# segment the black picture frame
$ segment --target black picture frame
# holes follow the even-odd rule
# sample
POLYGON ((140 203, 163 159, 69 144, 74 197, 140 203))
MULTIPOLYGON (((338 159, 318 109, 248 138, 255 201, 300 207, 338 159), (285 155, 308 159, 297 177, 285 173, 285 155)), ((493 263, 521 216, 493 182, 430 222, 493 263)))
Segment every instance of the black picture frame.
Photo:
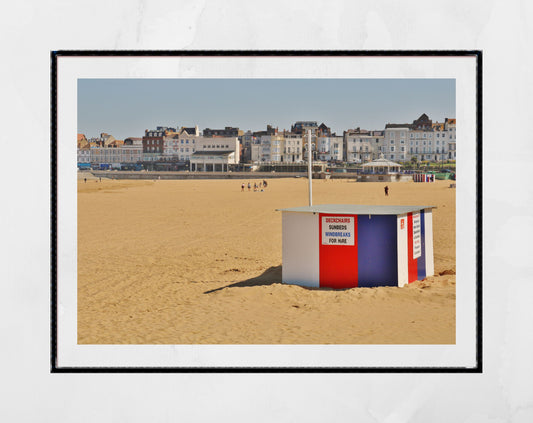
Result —
POLYGON ((482 92, 482 50, 372 50, 364 51, 332 50, 324 51, 302 50, 281 51, 267 50, 260 51, 248 50, 241 51, 233 50, 200 50, 178 51, 138 50, 123 51, 105 50, 60 50, 51 52, 51 158, 51 193, 51 229, 50 311, 50 369, 51 373, 483 373, 483 333, 482 248, 482 92), (124 57, 128 56, 147 57, 186 57, 205 56, 234 57, 303 56, 324 57, 329 56, 374 57, 471 57, 476 59, 476 183, 476 308, 476 365, 472 367, 285 367, 70 367, 58 366, 58 290, 57 279, 58 273, 57 246, 58 222, 57 216, 58 184, 57 134, 58 124, 57 115, 58 97, 57 93, 58 83, 58 58, 69 57, 124 57))

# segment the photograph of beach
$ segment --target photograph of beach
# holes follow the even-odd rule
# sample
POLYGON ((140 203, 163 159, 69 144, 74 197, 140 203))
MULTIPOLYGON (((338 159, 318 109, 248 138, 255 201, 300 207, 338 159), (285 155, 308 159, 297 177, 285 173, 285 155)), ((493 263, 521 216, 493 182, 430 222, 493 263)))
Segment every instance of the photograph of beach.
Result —
MULTIPOLYGON (((78 81, 77 200, 77 343, 85 344, 455 344, 456 336, 455 80, 396 80, 82 80, 78 81), (432 208, 432 266, 399 284, 400 279, 377 281, 371 286, 356 282, 341 290, 324 280, 311 287, 297 280, 288 284, 283 275, 282 209, 309 205, 309 159, 312 164, 312 204, 432 208), (367 95, 364 106, 338 100, 345 95, 367 95), (370 99, 382 93, 391 94, 387 107, 370 99), (154 107, 154 98, 175 98, 183 99, 154 107), (276 99, 290 90, 293 94, 281 107, 276 99), (296 120, 303 116, 319 116, 325 120, 296 120), (228 103, 228 93, 239 96, 241 101, 228 103), (145 104, 136 112, 127 104, 145 104), (178 120, 186 125, 160 126, 178 120)), ((304 268, 315 265, 304 260, 297 265, 304 268)), ((396 245, 396 231, 389 242, 396 245)), ((360 242, 359 252, 368 247, 360 242)))

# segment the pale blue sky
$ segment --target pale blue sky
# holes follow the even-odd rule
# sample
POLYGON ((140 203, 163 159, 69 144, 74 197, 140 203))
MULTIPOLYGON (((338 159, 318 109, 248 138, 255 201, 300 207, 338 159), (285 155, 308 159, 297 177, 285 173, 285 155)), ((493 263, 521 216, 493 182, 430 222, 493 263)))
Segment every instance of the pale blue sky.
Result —
POLYGON ((291 124, 300 120, 323 122, 340 136, 345 129, 356 128, 382 130, 386 123, 410 123, 424 112, 434 121, 443 121, 446 117, 455 119, 455 79, 79 79, 78 84, 78 132, 94 138, 104 131, 119 139, 130 137, 143 137, 145 129, 153 129, 157 126, 190 127, 198 125, 200 129, 208 128, 238 127, 244 130, 264 130, 268 123, 280 129, 290 130, 291 124))

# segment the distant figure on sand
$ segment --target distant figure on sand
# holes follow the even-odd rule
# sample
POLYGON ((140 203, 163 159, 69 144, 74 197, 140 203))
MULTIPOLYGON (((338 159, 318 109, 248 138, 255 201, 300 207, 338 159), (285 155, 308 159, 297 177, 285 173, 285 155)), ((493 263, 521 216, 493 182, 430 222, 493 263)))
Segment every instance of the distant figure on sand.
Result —
POLYGON ((243 193, 245 189, 245 185, 243 182, 241 186, 241 190, 243 193))
POLYGON ((384 189, 385 193, 385 196, 388 196, 389 191, 389 187, 387 186, 386 185, 384 189))
POLYGON ((265 189, 267 186, 267 181, 265 180, 263 180, 263 185, 265 189))
POLYGON ((84 183, 86 183, 87 179, 85 177, 84 179, 84 183))
POLYGON ((249 181, 247 188, 248 186, 248 191, 252 190, 251 189, 251 184, 249 181))
POLYGON ((257 190, 257 183, 254 183, 254 192, 258 191, 257 190))

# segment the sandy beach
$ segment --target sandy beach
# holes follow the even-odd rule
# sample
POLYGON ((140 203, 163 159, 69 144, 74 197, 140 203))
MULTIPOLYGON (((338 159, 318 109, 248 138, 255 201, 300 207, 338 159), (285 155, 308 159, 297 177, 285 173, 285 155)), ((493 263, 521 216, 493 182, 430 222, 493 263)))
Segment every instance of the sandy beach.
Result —
POLYGON ((241 183, 249 180, 163 180, 149 181, 97 179, 90 178, 86 181, 78 178, 78 344, 454 344, 455 339, 455 191, 447 180, 432 183, 389 183, 389 197, 384 196, 384 183, 359 183, 349 180, 317 180, 313 182, 313 203, 415 205, 434 205, 434 240, 435 276, 412 283, 405 287, 354 288, 346 290, 312 289, 282 284, 281 213, 275 209, 308 205, 307 178, 270 179, 264 192, 241 192, 241 183))

